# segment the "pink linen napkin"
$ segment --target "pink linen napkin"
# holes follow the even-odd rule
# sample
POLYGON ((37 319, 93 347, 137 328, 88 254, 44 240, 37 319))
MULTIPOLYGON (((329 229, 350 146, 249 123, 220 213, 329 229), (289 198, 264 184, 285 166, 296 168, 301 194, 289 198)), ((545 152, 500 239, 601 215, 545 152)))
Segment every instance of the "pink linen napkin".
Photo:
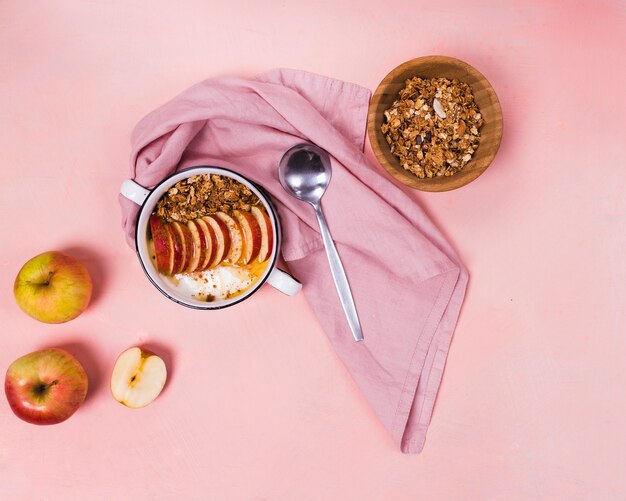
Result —
MULTIPOLYGON (((217 165, 235 170, 261 185, 271 194, 283 226, 282 254, 294 276, 303 283, 303 291, 336 351, 374 411, 404 453, 417 453, 422 450, 452 337, 466 289, 468 275, 455 253, 421 209, 390 180, 381 167, 369 164, 363 152, 365 125, 370 93, 366 88, 305 72, 285 69, 272 71, 250 80, 235 78, 215 78, 197 84, 146 116, 136 127, 132 135, 131 175, 140 185, 150 188, 175 171, 197 165, 217 165), (302 141, 315 143, 331 154, 333 179, 323 199, 325 213, 349 280, 366 341, 355 344, 337 296, 313 209, 288 195, 278 183, 277 162, 288 148, 302 141)), ((134 228, 138 207, 120 196, 126 241, 134 248, 134 228)))

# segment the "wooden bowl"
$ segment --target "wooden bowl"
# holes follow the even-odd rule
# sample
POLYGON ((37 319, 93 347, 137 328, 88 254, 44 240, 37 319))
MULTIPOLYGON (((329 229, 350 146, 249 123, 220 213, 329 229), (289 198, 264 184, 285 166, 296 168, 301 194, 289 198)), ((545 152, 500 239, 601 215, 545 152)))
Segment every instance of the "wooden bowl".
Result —
POLYGON ((381 164, 393 177, 410 187, 425 191, 438 192, 452 190, 468 184, 485 171, 497 153, 501 140, 503 127, 501 107, 495 92, 485 77, 470 65, 455 58, 443 56, 428 56, 414 59, 404 63, 392 70, 381 82, 371 98, 368 113, 368 133, 373 151, 381 164), (461 170, 453 175, 422 179, 401 167, 398 158, 392 154, 381 129, 384 118, 384 111, 388 109, 398 97, 399 92, 405 85, 405 81, 415 76, 426 78, 440 78, 457 79, 470 85, 484 122, 480 130, 481 139, 480 144, 473 157, 461 170))

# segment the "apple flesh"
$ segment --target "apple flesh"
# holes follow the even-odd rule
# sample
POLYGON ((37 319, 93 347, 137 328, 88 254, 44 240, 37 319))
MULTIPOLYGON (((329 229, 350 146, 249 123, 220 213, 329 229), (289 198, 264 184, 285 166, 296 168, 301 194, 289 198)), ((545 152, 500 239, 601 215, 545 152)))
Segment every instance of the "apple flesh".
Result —
POLYGON ((272 225, 269 217, 266 212, 255 206, 254 205, 251 209, 252 214, 256 219, 261 231, 261 244, 258 256, 258 260, 262 262, 266 261, 271 255, 273 248, 273 234, 272 225))
POLYGON ((239 263, 245 265, 253 261, 258 256, 261 247, 262 239, 261 229, 255 217, 249 212, 235 210, 234 213, 236 219, 243 234, 243 248, 239 263))
POLYGON ((187 225, 182 224, 175 222, 173 224, 179 225, 182 233, 185 248, 186 258, 185 262, 185 266, 183 271, 187 273, 193 272, 197 266, 198 262, 198 251, 200 250, 195 248, 192 234, 187 225))
POLYGON ((175 236, 177 241, 174 247, 175 256, 175 260, 179 265, 174 271, 174 273, 188 272, 193 271, 191 267, 198 262, 195 259, 195 249, 193 243, 193 238, 189 229, 186 225, 174 221, 169 226, 171 235, 175 236))
POLYGON ((187 224, 193 239, 193 244, 195 251, 195 266, 193 266, 193 271, 199 271, 203 269, 206 261, 208 261, 207 256, 211 249, 209 244, 206 240, 206 236, 202 228, 194 221, 189 221, 187 224))
POLYGON ((185 253, 184 238, 179 226, 177 227, 168 223, 167 228, 172 240, 172 245, 173 261, 172 274, 182 273, 185 263, 185 253))
POLYGON ((225 224, 228 229, 231 243, 229 252, 224 259, 230 263, 233 264, 237 263, 241 258, 243 250, 243 238, 242 231, 236 219, 229 215, 223 212, 217 212, 215 215, 225 224))
POLYGON ((210 215, 202 218, 203 221, 213 230, 216 237, 216 251, 208 268, 213 268, 220 264, 226 257, 229 254, 231 246, 231 239, 229 230, 225 223, 221 219, 214 215, 210 215))
POLYGON ((29 260, 20 270, 14 282, 14 296, 19 307, 28 315, 37 320, 47 323, 61 323, 69 321, 80 315, 87 307, 91 299, 93 286, 91 278, 85 266, 78 260, 64 253, 56 251, 43 253, 29 260))
POLYGON ((205 270, 210 266, 217 248, 217 242, 215 234, 211 226, 210 226, 202 219, 197 219, 193 221, 198 229, 200 244, 205 247, 204 254, 204 261, 199 264, 198 270, 205 270))
POLYGON ((56 424, 66 420, 78 409, 85 399, 88 388, 88 378, 81 364, 68 352, 59 348, 52 348, 31 353, 21 357, 13 362, 8 368, 5 379, 5 393, 10 406, 15 415, 26 422, 39 425, 47 425, 56 424))
POLYGON ((199 264, 200 252, 201 251, 199 242, 197 246, 194 240, 194 236, 190 229, 189 225, 182 224, 175 222, 171 224, 179 225, 183 238, 185 249, 186 258, 184 270, 185 273, 190 273, 196 270, 199 264))
POLYGON ((144 407, 153 401, 161 393, 167 378, 167 371, 164 361, 155 354, 137 347, 133 347, 123 352, 116 361, 111 378, 111 392, 114 398, 119 402, 130 408, 139 408, 144 407))

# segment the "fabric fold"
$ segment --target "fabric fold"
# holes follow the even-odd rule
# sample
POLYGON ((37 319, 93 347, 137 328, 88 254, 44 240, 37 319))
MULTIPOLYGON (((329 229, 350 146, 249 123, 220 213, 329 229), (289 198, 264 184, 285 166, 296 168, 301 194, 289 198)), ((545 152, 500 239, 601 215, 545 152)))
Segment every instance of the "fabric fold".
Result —
MULTIPOLYGON (((392 182, 379 166, 369 164, 363 152, 370 91, 360 86, 301 71, 277 69, 250 80, 229 77, 210 79, 195 85, 145 117, 132 132, 131 174, 136 182, 150 189, 174 171, 203 164, 231 168, 261 185, 271 196, 283 225, 283 257, 294 275, 303 283, 303 291, 331 343, 371 407, 403 452, 416 453, 422 450, 450 344, 462 304, 468 278, 467 272, 446 240, 414 201, 392 182), (277 164, 286 149, 302 141, 315 143, 330 153, 334 176, 323 200, 324 210, 352 289, 365 336, 364 343, 354 343, 336 293, 312 209, 291 197, 279 186, 277 164)), ((122 221, 128 244, 134 248, 134 228, 138 207, 121 197, 122 221)))

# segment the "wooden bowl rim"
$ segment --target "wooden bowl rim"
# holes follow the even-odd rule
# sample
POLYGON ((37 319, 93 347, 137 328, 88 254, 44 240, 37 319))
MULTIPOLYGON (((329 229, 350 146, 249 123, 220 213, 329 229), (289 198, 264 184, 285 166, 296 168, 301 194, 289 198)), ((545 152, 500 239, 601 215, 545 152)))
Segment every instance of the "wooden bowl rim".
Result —
POLYGON ((470 183, 479 177, 491 164, 500 147, 503 131, 503 119, 501 106, 496 93, 488 79, 479 71, 468 63, 459 59, 450 56, 436 55, 428 55, 415 58, 404 62, 389 71, 376 88, 370 100, 368 109, 367 128, 370 144, 378 161, 392 177, 410 187, 421 191, 436 192, 444 192, 460 188, 470 183), (456 185, 454 176, 443 178, 446 182, 432 183, 432 179, 421 179, 401 167, 395 156, 396 165, 391 165, 381 149, 389 147, 382 137, 377 134, 376 121, 376 109, 381 103, 381 98, 385 89, 394 83, 395 74, 415 69, 418 74, 418 67, 425 63, 446 64, 452 64, 471 74, 474 78, 485 81, 485 89, 489 95, 491 104, 498 118, 499 126, 496 127, 493 151, 484 158, 482 168, 476 170, 460 184, 456 185))

